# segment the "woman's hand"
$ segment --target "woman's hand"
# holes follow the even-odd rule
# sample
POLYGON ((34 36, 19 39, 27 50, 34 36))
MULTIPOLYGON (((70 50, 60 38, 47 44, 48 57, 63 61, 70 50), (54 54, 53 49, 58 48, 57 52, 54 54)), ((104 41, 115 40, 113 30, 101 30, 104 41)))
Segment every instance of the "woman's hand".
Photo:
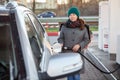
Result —
POLYGON ((61 47, 63 47, 63 44, 60 43, 61 47))
POLYGON ((75 52, 77 52, 79 50, 80 46, 81 45, 77 44, 73 46, 72 50, 75 52))

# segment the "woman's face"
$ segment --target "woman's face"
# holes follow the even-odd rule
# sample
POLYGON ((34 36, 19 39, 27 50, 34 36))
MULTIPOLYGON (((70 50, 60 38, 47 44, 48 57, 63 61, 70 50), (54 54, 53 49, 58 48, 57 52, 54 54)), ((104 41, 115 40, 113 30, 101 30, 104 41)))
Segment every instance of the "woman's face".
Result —
POLYGON ((76 14, 72 13, 71 15, 70 13, 69 19, 74 22, 75 21, 77 21, 77 17, 78 18, 76 14))

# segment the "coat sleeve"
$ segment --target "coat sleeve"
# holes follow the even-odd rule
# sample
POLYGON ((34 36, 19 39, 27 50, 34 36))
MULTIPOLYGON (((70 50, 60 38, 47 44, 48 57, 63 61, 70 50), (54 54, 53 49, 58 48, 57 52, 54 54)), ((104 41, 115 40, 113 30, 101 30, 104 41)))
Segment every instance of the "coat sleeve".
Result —
POLYGON ((58 43, 63 44, 64 36, 63 30, 64 32, 63 27, 62 25, 59 36, 57 40, 58 40, 58 43))
POLYGON ((80 46, 81 50, 84 49, 89 43, 90 41, 87 30, 85 27, 85 33, 84 31, 83 39, 80 43, 80 45, 81 47, 80 46))

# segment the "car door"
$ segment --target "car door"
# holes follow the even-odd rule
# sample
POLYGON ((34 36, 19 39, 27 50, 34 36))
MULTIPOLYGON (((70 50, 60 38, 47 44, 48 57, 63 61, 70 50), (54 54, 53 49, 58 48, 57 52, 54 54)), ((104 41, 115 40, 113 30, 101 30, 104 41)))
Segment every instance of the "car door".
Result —
POLYGON ((38 44, 41 51, 40 54, 41 52, 41 59, 40 62, 41 60, 39 67, 41 68, 41 72, 46 72, 47 68, 48 68, 49 60, 51 56, 51 52, 52 54, 51 50, 51 46, 50 46, 47 34, 44 28, 38 20, 34 14, 30 13, 26 14, 28 15, 30 20, 31 20, 31 24, 32 24, 35 31, 36 31, 36 36, 37 34, 36 38, 37 37, 38 44))
POLYGON ((52 55, 51 45, 49 43, 46 32, 45 30, 36 17, 33 13, 28 12, 27 15, 28 15, 32 25, 33 25, 34 32, 36 32, 36 34, 34 38, 37 43, 39 48, 39 52, 41 55, 41 59, 38 61, 39 65, 37 65, 39 69, 38 71, 42 78, 42 79, 49 80, 47 79, 57 78, 61 76, 66 76, 64 75, 70 74, 76 72, 80 70, 82 66, 82 61, 79 54, 73 54, 69 53, 56 55, 52 55), (64 64, 63 61, 66 61, 64 64), (69 63, 69 61, 71 62, 73 63, 69 63), (73 59, 74 58, 76 59, 73 59))

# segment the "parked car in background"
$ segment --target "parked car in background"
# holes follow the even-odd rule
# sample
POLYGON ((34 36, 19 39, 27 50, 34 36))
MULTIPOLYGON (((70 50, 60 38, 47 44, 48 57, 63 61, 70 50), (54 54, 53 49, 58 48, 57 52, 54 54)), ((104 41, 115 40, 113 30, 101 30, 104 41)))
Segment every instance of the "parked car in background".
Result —
POLYGON ((49 10, 48 12, 44 12, 40 14, 36 15, 39 17, 37 18, 43 18, 49 17, 53 18, 51 17, 56 17, 56 13, 55 12, 51 12, 49 10))
POLYGON ((0 80, 52 80, 53 78, 55 79, 62 76, 65 76, 72 73, 78 72, 82 67, 83 62, 82 61, 79 54, 68 53, 60 54, 54 54, 54 50, 50 44, 49 43, 48 37, 46 32, 44 28, 34 13, 23 5, 18 5, 17 2, 16 2, 12 1, 14 2, 10 2, 4 6, 0 6, 0 80))

